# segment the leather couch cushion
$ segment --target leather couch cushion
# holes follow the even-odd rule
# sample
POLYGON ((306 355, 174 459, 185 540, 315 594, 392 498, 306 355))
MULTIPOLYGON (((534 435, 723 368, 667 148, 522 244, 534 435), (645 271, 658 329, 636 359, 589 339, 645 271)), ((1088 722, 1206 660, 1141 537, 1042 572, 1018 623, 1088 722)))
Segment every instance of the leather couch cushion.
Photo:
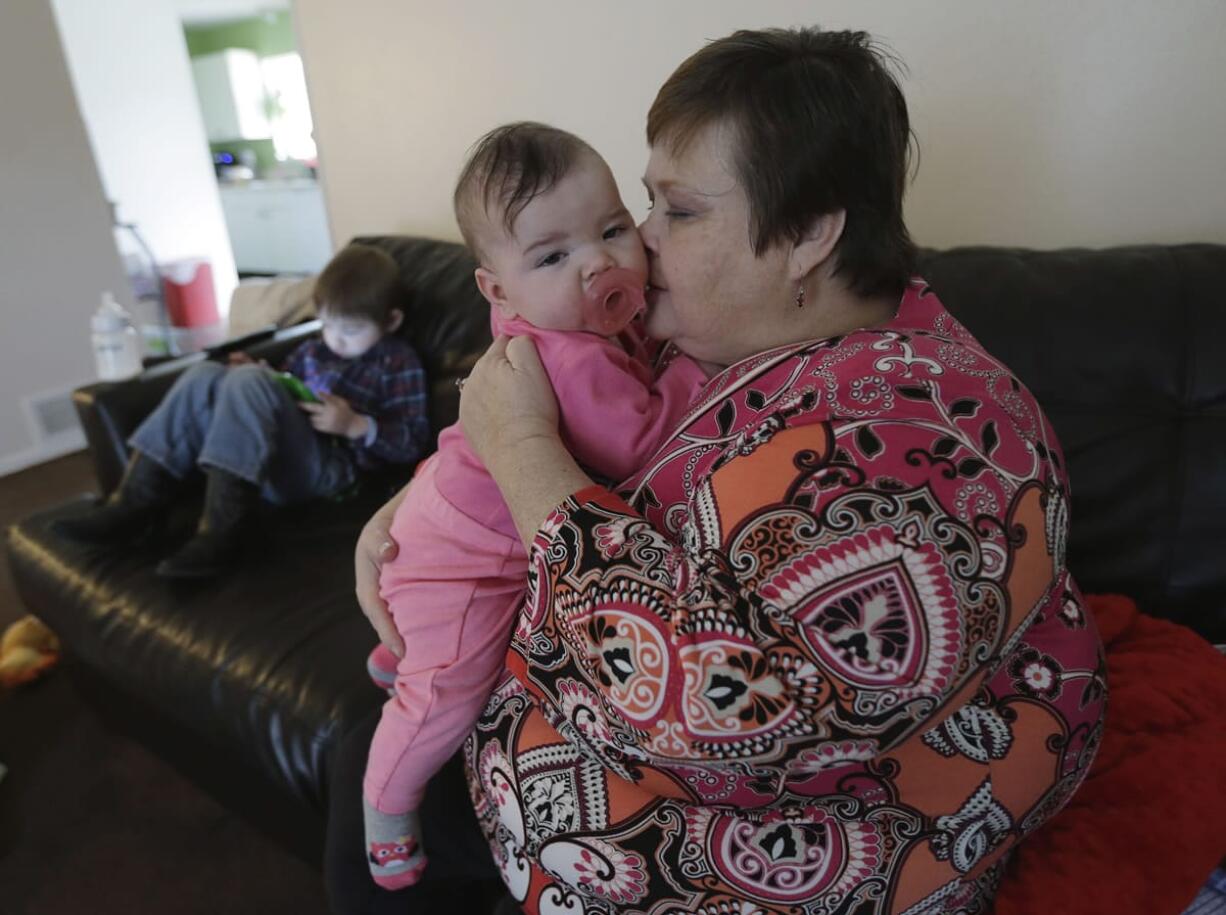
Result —
POLYGON ((275 785, 319 811, 324 810, 328 757, 341 734, 387 698, 365 676, 365 659, 376 639, 353 600, 353 545, 362 524, 389 492, 373 486, 350 501, 319 503, 262 515, 243 563, 222 579, 205 584, 169 582, 152 575, 153 564, 190 534, 193 513, 186 507, 168 519, 166 529, 156 537, 124 550, 99 549, 60 539, 49 528, 55 517, 81 509, 74 503, 26 519, 8 532, 14 575, 30 609, 56 629, 76 664, 83 664, 124 693, 139 696, 170 719, 183 723, 209 746, 224 748, 246 769, 261 772, 275 785))

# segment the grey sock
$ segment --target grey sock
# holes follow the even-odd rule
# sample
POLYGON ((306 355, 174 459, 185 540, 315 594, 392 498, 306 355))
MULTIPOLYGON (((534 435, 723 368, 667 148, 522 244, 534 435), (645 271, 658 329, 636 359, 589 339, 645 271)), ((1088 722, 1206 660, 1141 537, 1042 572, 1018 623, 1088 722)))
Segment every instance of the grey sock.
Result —
POLYGON ((364 798, 363 802, 367 856, 372 876, 379 885, 394 889, 417 882, 426 860, 421 843, 420 821, 416 810, 403 814, 388 814, 375 809, 364 798))

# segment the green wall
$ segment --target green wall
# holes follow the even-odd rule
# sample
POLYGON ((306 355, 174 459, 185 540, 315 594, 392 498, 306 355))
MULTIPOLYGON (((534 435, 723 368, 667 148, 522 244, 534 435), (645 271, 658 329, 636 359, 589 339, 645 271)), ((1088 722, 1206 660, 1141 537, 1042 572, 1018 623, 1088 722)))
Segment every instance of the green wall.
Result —
MULTIPOLYGON (((251 50, 261 57, 297 51, 295 36, 289 11, 281 11, 266 17, 255 17, 225 24, 204 26, 183 26, 190 57, 197 57, 219 52, 229 48, 241 48, 251 50)), ((224 150, 235 152, 245 148, 253 149, 258 159, 258 171, 262 173, 277 164, 273 143, 269 140, 236 141, 210 144, 212 152, 224 150)))
POLYGON ((184 31, 190 56, 197 57, 236 47, 252 50, 261 57, 297 51, 291 16, 287 10, 272 14, 269 18, 257 17, 220 25, 206 26, 185 26, 184 31))

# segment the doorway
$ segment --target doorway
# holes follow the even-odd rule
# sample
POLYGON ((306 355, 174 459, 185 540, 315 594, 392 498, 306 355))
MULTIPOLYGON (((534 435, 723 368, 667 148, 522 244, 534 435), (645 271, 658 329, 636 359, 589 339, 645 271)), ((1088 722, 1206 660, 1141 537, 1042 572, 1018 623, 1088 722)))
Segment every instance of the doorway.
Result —
POLYGON ((317 178, 317 158, 308 93, 288 2, 265 4, 247 9, 226 0, 193 0, 183 18, 183 28, 226 223, 240 279, 257 276, 314 274, 330 259, 331 247, 322 194, 317 178))

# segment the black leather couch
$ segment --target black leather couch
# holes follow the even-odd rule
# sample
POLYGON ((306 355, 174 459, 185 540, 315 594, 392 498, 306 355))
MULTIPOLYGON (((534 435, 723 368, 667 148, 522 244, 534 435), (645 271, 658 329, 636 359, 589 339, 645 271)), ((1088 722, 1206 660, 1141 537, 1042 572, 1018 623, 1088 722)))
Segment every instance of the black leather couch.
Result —
MULTIPOLYGON (((332 754, 343 734, 382 700, 364 674, 364 659, 375 638, 352 599, 352 547, 360 525, 401 479, 375 481, 355 499, 269 514, 260 547, 231 577, 204 587, 183 587, 153 577, 154 558, 170 546, 159 542, 121 553, 88 549, 55 537, 49 523, 79 505, 56 506, 16 524, 8 533, 8 558, 26 606, 60 633, 86 696, 106 715, 308 858, 318 861, 332 754)), ((924 254, 922 270, 949 308, 1032 389, 1049 414, 1065 447, 1073 489, 1070 565, 1086 591, 1128 593, 1150 613, 1183 623, 1215 642, 1226 642, 1226 269, 1225 246, 1188 245, 1040 252, 977 247, 924 254)), ((457 406, 454 383, 488 341, 487 311, 471 280, 473 262, 458 245, 425 239, 385 237, 360 240, 383 247, 398 259, 415 300, 404 331, 419 350, 432 380, 431 411, 435 430, 453 420, 457 406)), ((84 388, 76 396, 103 492, 115 485, 123 465, 124 438, 153 406, 183 366, 174 364, 132 381, 84 388)), ((278 333, 250 351, 275 359, 314 327, 306 325, 278 333)), ((185 513, 177 528, 185 537, 190 520, 185 513)))
MULTIPOLYGON (((353 598, 353 545, 364 520, 408 478, 411 468, 367 480, 354 498, 262 513, 256 547, 234 574, 204 587, 171 583, 153 576, 151 563, 190 533, 195 505, 168 519, 165 539, 118 552, 85 547, 57 537, 49 528, 54 518, 83 509, 79 500, 24 520, 8 530, 8 559, 24 603, 61 635, 79 691, 117 728, 132 734, 313 863, 320 861, 331 755, 345 731, 384 700, 365 675, 365 658, 375 641, 353 598)), ((490 341, 488 309, 471 279, 475 265, 463 246, 434 240, 398 237, 354 240, 383 247, 397 259, 408 284, 411 306, 401 331, 419 352, 429 380, 431 425, 435 432, 454 421, 459 407, 455 378, 465 374, 490 341)), ((127 456, 126 438, 159 401, 178 375, 203 354, 160 365, 127 382, 92 384, 73 393, 101 492, 109 492, 119 482, 127 456)), ((274 364, 319 327, 316 320, 248 341, 243 349, 274 364)))

